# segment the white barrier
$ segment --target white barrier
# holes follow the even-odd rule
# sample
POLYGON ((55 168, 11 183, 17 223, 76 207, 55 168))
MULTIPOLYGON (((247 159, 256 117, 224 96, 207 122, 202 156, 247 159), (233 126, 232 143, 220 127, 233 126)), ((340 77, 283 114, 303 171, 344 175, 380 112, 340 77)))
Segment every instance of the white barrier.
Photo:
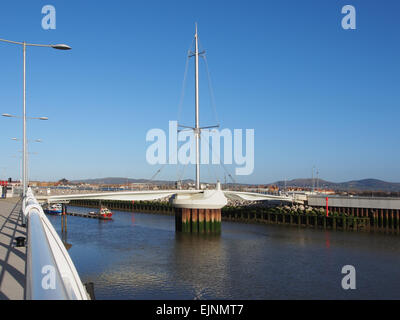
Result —
POLYGON ((47 218, 29 187, 23 206, 23 213, 28 223, 27 228, 27 263, 26 286, 26 299, 33 300, 88 300, 89 297, 72 261, 65 247, 51 223, 47 218))

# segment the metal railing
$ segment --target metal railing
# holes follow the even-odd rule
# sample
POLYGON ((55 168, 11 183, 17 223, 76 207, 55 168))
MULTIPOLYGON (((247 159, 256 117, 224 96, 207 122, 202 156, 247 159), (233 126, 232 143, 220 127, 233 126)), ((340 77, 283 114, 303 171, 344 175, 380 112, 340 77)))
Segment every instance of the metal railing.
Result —
POLYGON ((26 198, 23 202, 23 209, 24 221, 27 221, 27 254, 26 289, 26 299, 33 300, 88 300, 89 296, 63 243, 49 220, 44 213, 42 208, 29 187, 26 198))

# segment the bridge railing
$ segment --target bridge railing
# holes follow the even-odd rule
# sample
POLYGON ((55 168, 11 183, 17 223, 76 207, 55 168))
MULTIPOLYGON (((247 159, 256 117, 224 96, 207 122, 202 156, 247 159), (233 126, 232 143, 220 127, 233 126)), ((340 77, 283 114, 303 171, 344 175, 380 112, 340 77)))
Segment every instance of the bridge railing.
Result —
POLYGON ((27 259, 26 282, 26 299, 33 300, 88 300, 89 298, 85 288, 81 281, 74 265, 64 245, 54 228, 44 213, 42 208, 29 188, 23 206, 24 221, 27 221, 27 259))

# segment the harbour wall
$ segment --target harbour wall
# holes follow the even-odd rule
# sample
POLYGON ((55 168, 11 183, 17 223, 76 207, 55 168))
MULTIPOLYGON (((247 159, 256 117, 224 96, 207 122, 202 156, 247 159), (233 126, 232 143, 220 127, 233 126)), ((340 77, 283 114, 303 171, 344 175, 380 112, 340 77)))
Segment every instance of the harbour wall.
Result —
POLYGON ((380 197, 362 197, 354 196, 350 197, 346 196, 337 196, 333 195, 329 196, 323 195, 308 195, 307 199, 308 201, 308 205, 315 207, 326 207, 326 202, 328 199, 328 206, 331 207, 343 208, 352 209, 372 209, 374 210, 381 209, 400 210, 400 198, 380 197))
MULTIPOLYGON (((321 229, 351 231, 383 232, 387 233, 400 234, 400 210, 398 209, 339 207, 334 206, 330 207, 328 217, 326 211, 322 206, 305 209, 298 206, 284 206, 268 207, 255 205, 253 206, 227 206, 221 209, 221 221, 227 221, 249 223, 273 224, 321 229)), ((125 201, 104 201, 100 202, 112 210, 151 213, 169 215, 174 215, 179 212, 167 202, 153 201, 137 201, 133 202, 125 201)), ((95 200, 72 200, 69 205, 93 208, 99 207, 99 201, 95 200)))

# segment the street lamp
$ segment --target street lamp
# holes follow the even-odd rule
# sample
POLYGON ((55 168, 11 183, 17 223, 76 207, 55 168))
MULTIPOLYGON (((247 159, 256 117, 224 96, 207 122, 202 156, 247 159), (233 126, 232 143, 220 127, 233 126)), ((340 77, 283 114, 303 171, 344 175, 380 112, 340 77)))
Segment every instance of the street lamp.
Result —
MULTIPOLYGON (((5 117, 9 117, 23 119, 23 117, 13 115, 5 113, 1 115, 5 117)), ((31 119, 44 120, 48 120, 48 117, 26 117, 26 119, 31 119)))
MULTIPOLYGON (((22 159, 22 175, 21 179, 24 183, 25 180, 25 182, 24 186, 27 186, 29 178, 28 173, 28 153, 26 150, 24 153, 25 156, 22 159)), ((25 117, 25 123, 27 118, 28 119, 32 120, 33 119, 40 120, 44 120, 42 121, 48 120, 48 117, 26 117, 26 114, 25 117)), ((5 113, 1 115, 9 118, 16 118, 23 119, 23 117, 18 116, 6 113, 5 113)), ((15 138, 10 138, 15 141, 20 141, 20 139, 13 137, 15 138)), ((34 142, 42 142, 41 139, 36 139, 34 142)), ((24 145, 28 144, 27 143, 27 142, 31 142, 33 141, 26 140, 25 141, 24 145)), ((26 137, 26 132, 25 134, 25 139, 26 137)), ((25 148, 27 149, 26 145, 25 148)))
MULTIPOLYGON (((12 158, 17 158, 21 160, 21 168, 22 166, 22 155, 19 156, 15 155, 11 155, 12 158)), ((29 159, 29 155, 38 155, 38 153, 36 152, 27 152, 27 159, 29 159)), ((29 183, 29 169, 28 167, 27 174, 28 180, 27 182, 27 186, 29 183)), ((18 153, 22 153, 22 150, 18 150, 18 153)), ((21 169, 22 171, 22 168, 21 169)))
POLYGON ((0 179, 4 176, 5 181, 7 179, 6 175, 5 171, 6 172, 7 167, 1 166, 3 167, 0 167, 1 170, 2 168, 2 176, 1 174, 0 179))
MULTIPOLYGON (((28 152, 27 150, 26 154, 27 162, 29 162, 29 155, 36 155, 39 153, 35 152, 28 152)), ((28 144, 34 142, 38 143, 42 143, 42 141, 41 139, 29 140, 28 138, 27 143, 28 144)), ((29 166, 27 166, 27 170, 26 174, 27 180, 27 186, 29 183, 29 166)), ((12 140, 15 141, 20 141, 20 139, 14 137, 10 139, 12 140)), ((23 150, 19 150, 18 152, 23 152, 23 150)), ((23 163, 20 164, 23 165, 23 163)))
MULTIPOLYGON (((37 139, 33 140, 27 140, 28 144, 30 142, 37 142, 41 143, 43 141, 40 139, 37 139)), ((18 141, 20 141, 20 139, 13 137, 15 138, 11 138, 11 140, 18 141)))
MULTIPOLYGON (((22 176, 23 180, 23 197, 25 200, 27 189, 27 180, 26 173, 27 169, 26 148, 26 118, 27 120, 26 113, 26 46, 43 47, 49 47, 60 50, 69 50, 72 48, 65 44, 37 44, 22 42, 13 41, 4 39, 0 39, 1 42, 11 43, 13 44, 22 45, 23 49, 23 172, 22 176)), ((44 120, 48 119, 44 117, 37 119, 44 120)), ((2 116, 10 117, 11 115, 6 114, 2 116)))

